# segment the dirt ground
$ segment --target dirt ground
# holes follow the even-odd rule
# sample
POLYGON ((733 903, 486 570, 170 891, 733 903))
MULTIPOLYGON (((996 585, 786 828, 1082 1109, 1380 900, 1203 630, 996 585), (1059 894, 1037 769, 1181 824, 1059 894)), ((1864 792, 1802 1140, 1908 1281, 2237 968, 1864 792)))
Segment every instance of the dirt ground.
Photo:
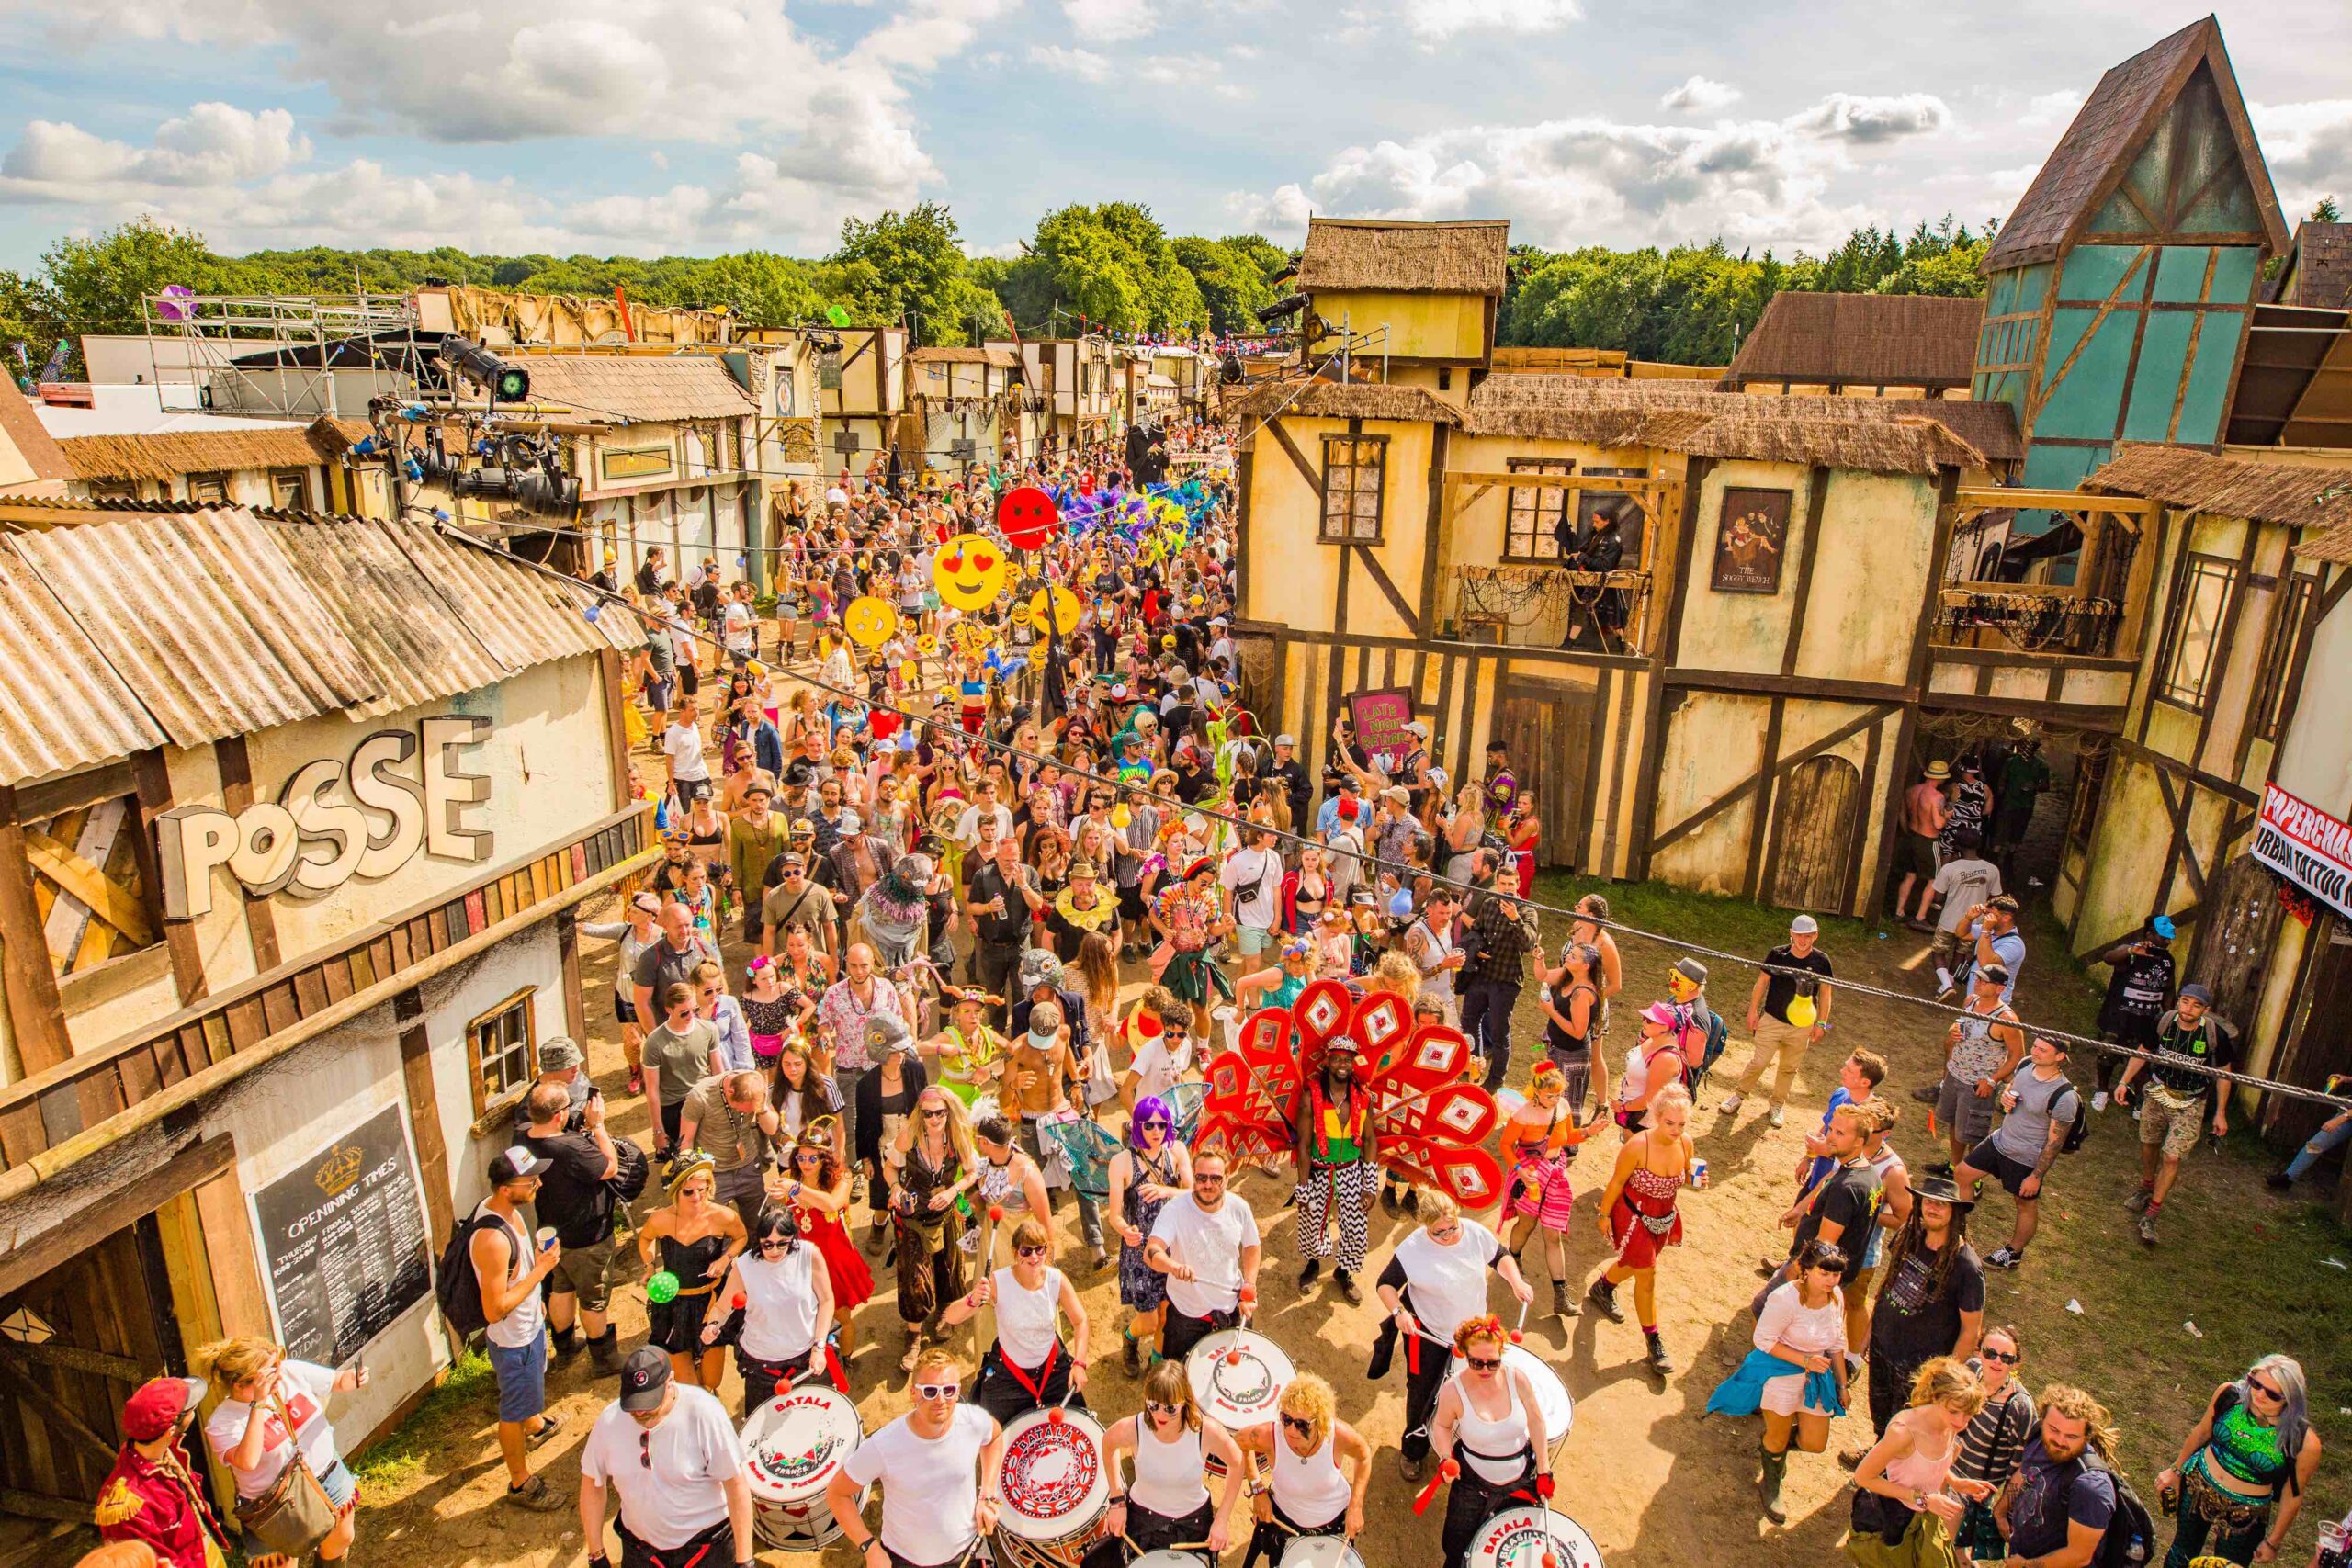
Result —
MULTIPOLYGON (((1698 1419, 1708 1393, 1746 1352, 1758 1258, 1786 1248, 1775 1221, 1791 1196, 1791 1170, 1828 1087, 1832 1048, 1810 1058, 1786 1127, 1770 1129, 1760 1100, 1724 1118, 1717 1107, 1748 1048, 1736 1036, 1693 1122, 1713 1190, 1686 1197, 1687 1241, 1659 1272, 1664 1335, 1679 1371, 1662 1385, 1645 1369, 1637 1326, 1548 1315, 1549 1290, 1540 1284, 1526 1342, 1562 1374, 1576 1403, 1573 1430, 1556 1463, 1557 1506, 1587 1528, 1612 1568, 1692 1563, 1732 1548, 1739 1563, 1810 1564, 1836 1560, 1848 1510, 1847 1475, 1829 1456, 1798 1456, 1789 1468, 1786 1526, 1766 1524, 1756 1508, 1756 1423, 1698 1419)), ((2042 1235, 2022 1271, 1989 1277, 1988 1321, 2022 1325, 2030 1387, 2063 1378, 2089 1385, 2116 1411, 2143 1493, 2215 1382, 2280 1347, 2305 1358, 2324 1438, 2351 1438, 2342 1331, 2315 1327, 2342 1307, 2346 1237, 2316 1203, 2278 1201, 2259 1184, 2267 1156, 2257 1148, 2194 1154, 2155 1253, 2126 1239, 2120 1209, 2137 1145, 2129 1119, 2114 1111, 2098 1119, 2091 1145, 2055 1173, 2042 1235)), ((489 1391, 478 1370, 442 1393, 391 1441, 368 1457, 358 1547, 372 1568, 548 1568, 580 1559, 576 1516, 523 1517, 502 1506, 489 1391)), ((1442 1502, 1416 1517, 1394 1451, 1402 1426, 1402 1371, 1375 1384, 1363 1376, 1378 1302, 1350 1309, 1329 1286, 1301 1301, 1285 1184, 1260 1175, 1242 1185, 1266 1232, 1260 1323, 1298 1362, 1334 1382, 1342 1411, 1376 1450, 1363 1553, 1370 1568, 1434 1564, 1442 1502)), ((1940 1031, 1922 1010, 1849 993, 1838 1000, 1837 1050, 1869 1043, 1894 1059, 1890 1095, 1905 1111, 1895 1142, 1916 1166, 1930 1159, 1924 1111, 1905 1092, 1939 1069, 1940 1031)), ((1760 956, 1784 921, 1776 912, 1653 888, 1611 889, 1620 918, 1760 956)), ((1133 1413, 1139 1394, 1117 1366, 1115 1275, 1087 1268, 1069 1204, 1057 1215, 1061 1247, 1095 1330, 1091 1404, 1113 1418, 1133 1413)), ((1844 976, 1917 992, 1925 938, 1854 921, 1826 921, 1825 946, 1844 976)), ((852 1364, 853 1390, 871 1431, 908 1405, 887 1271, 882 1294, 861 1312, 866 1344, 852 1364)), ((646 1140, 644 1104, 622 1100, 625 1072, 608 1007, 611 951, 592 943, 587 957, 592 1071, 616 1103, 620 1132, 646 1140)), ((570 1429, 533 1461, 553 1484, 576 1486, 578 1443, 614 1385, 592 1383, 584 1354, 555 1374, 550 1390, 570 1429)), ((2028 1017, 2079 1028, 2096 999, 2064 961, 2028 964, 2021 1001, 2028 1017)), ((1569 1267, 1579 1292, 1602 1256, 1592 1207, 1617 1145, 1609 1133, 1584 1150, 1569 1267)), ((1624 942, 1628 998, 1657 996, 1673 953, 1636 938, 1624 942)), ((1751 976, 1719 963, 1711 992, 1736 1025, 1751 976)), ((1974 1217, 1980 1252, 2006 1239, 2010 1211, 1997 1193, 1974 1217)), ((634 1282, 615 1298, 624 1344, 644 1334, 643 1286, 634 1282)), ((2305 1520, 2344 1512, 2340 1461, 2329 1463, 2305 1520)), ((1372 1269, 1411 1223, 1374 1212, 1372 1269)), ((1838 1422, 1830 1449, 1868 1440, 1867 1414, 1838 1422)), ((2305 1562, 2312 1531, 2305 1522, 2281 1561, 2305 1562)), ((1532 1031, 1531 995, 1519 1010, 1520 1061, 1532 1031)), ((1581 889, 1563 879, 1542 890, 1555 899, 1581 889)), ((821 1562, 857 1561, 838 1542, 821 1562)))

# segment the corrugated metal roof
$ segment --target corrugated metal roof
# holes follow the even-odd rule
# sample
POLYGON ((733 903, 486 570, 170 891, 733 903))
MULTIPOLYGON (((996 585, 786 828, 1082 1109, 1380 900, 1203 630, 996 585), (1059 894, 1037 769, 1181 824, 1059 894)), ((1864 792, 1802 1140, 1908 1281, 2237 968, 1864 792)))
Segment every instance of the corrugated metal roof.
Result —
POLYGON ((12 670, 0 685, 0 782, 16 783, 80 767, 158 746, 165 738, 136 697, 98 652, 70 613, 21 558, 17 537, 0 537, 0 641, 10 650, 12 670))
POLYGON ((484 687, 537 663, 640 643, 634 615, 606 612, 588 622, 589 590, 416 524, 224 509, 88 515, 0 537, 0 635, 19 656, 10 682, 0 684, 0 784, 15 784, 168 743, 187 748, 335 711, 368 716, 484 687))

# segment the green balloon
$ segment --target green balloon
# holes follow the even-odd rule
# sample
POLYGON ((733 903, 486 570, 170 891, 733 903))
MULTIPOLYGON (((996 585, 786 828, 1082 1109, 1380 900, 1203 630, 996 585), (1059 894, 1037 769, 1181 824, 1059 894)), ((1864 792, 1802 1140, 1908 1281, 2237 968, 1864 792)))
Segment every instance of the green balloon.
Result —
POLYGON ((673 1272, 665 1269, 653 1273, 646 1281, 646 1294, 650 1304, 663 1304, 674 1299, 679 1292, 679 1280, 673 1272))

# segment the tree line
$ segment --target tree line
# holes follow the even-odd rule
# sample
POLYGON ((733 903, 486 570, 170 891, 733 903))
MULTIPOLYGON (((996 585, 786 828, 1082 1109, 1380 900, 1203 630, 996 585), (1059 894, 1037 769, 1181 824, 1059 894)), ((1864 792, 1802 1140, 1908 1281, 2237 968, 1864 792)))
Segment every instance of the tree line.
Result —
MULTIPOLYGON (((752 327, 785 326, 832 319, 905 325, 921 344, 958 345, 1007 335, 1063 336, 1083 330, 1177 336, 1258 333, 1257 311, 1283 295, 1293 254, 1257 235, 1172 236, 1143 204, 1110 202, 1049 212, 1012 258, 968 254, 951 210, 938 202, 845 222, 834 252, 810 260, 755 250, 707 257, 483 255, 445 246, 434 250, 309 248, 221 255, 198 233, 141 217, 93 235, 62 237, 25 273, 0 270, 0 351, 20 359, 11 371, 37 372, 58 345, 83 334, 141 332, 141 299, 174 283, 204 294, 395 294, 432 283, 607 298, 618 288, 639 305, 726 308, 752 327)), ((1498 333, 1502 344, 1616 348, 1638 358, 1723 365, 1775 293, 1784 289, 1971 295, 1982 289, 1976 268, 1995 225, 1973 230, 1949 217, 1911 230, 1860 228, 1824 256, 1733 254, 1721 243, 1634 249, 1512 247, 1498 333)))

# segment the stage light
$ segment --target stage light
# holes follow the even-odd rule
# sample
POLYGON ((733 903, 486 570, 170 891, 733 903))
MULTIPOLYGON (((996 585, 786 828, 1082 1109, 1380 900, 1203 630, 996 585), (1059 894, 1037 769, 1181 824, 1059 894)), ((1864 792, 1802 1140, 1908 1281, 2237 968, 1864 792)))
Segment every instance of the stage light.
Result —
POLYGON ((1256 317, 1261 325, 1271 326, 1276 321, 1295 314, 1308 303, 1308 297, 1304 293, 1295 293, 1256 311, 1256 317))
POLYGON ((528 400, 530 384, 528 373, 518 367, 513 366, 469 340, 455 336, 444 338, 439 345, 438 357, 457 374, 489 389, 496 401, 517 402, 528 400))

